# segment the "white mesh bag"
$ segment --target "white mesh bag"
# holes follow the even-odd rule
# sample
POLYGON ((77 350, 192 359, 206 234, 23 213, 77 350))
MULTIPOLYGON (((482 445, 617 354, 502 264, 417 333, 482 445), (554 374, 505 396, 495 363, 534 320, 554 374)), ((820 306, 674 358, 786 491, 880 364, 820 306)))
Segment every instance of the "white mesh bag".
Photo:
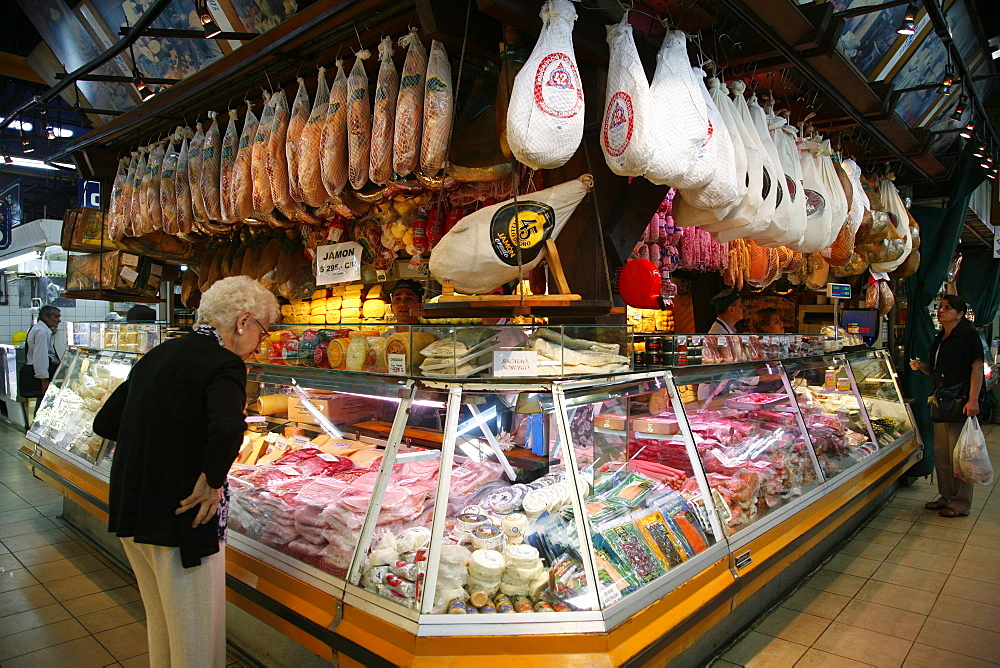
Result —
POLYGON ((785 194, 788 198, 790 203, 790 224, 797 230, 798 235, 795 241, 789 243, 788 247, 799 251, 798 245, 805 236, 807 223, 806 216, 805 198, 803 193, 802 172, 798 149, 796 143, 796 130, 783 118, 771 115, 768 119, 768 125, 776 150, 780 167, 784 175, 785 194))
POLYGON ((885 178, 879 186, 879 196, 886 211, 895 215, 897 232, 903 236, 904 244, 904 252, 896 260, 880 263, 874 263, 870 266, 873 271, 888 272, 893 271, 906 260, 912 251, 912 238, 910 234, 909 218, 906 208, 893 183, 891 178, 885 178))
POLYGON ((775 193, 775 212, 767 231, 754 238, 761 245, 775 247, 798 241, 804 231, 800 226, 793 226, 791 202, 787 196, 783 169, 770 133, 765 113, 753 95, 748 105, 750 116, 764 155, 765 167, 773 177, 772 186, 775 193))
POLYGON ((572 26, 578 15, 569 0, 547 0, 540 13, 543 23, 542 30, 531 54, 515 78, 512 88, 507 114, 507 136, 510 148, 517 160, 534 169, 553 169, 564 165, 575 153, 582 141, 584 118, 584 95, 572 44, 572 26))
POLYGON ((657 66, 650 89, 651 140, 654 147, 645 177, 651 182, 689 189, 702 186, 712 177, 710 172, 705 179, 704 170, 695 170, 701 148, 708 136, 708 124, 707 107, 694 78, 687 52, 685 34, 680 31, 668 31, 657 57, 657 66))
POLYGON ((706 185, 692 190, 680 190, 684 199, 696 207, 714 210, 729 208, 740 199, 735 152, 732 139, 720 111, 713 100, 703 82, 705 74, 700 68, 694 68, 693 71, 707 106, 710 132, 702 151, 706 164, 712 165, 714 175, 706 185))
POLYGON ((830 245, 827 240, 833 226, 832 212, 819 158, 820 145, 813 141, 800 141, 799 152, 803 178, 803 191, 806 208, 806 234, 794 249, 804 253, 817 253, 830 245))
POLYGON ((613 173, 623 176, 641 176, 647 169, 652 147, 649 140, 648 117, 649 85, 635 43, 631 26, 627 21, 627 11, 620 23, 607 26, 607 40, 610 46, 610 54, 604 114, 601 129, 601 147, 608 165, 613 173))

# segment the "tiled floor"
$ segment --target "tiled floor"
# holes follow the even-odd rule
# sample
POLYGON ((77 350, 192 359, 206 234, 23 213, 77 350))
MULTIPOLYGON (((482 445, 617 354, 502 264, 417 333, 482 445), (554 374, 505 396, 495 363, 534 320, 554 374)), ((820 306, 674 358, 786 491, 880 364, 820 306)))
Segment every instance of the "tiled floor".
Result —
MULTIPOLYGON (((923 508, 925 502, 936 499, 936 485, 929 477, 897 492, 889 504, 790 596, 759 621, 755 627, 711 665, 720 668, 731 666, 779 668, 874 666, 946 668, 1000 665, 1000 493, 993 494, 994 486, 975 485, 973 509, 969 517, 949 519, 923 508)), ((995 466, 1000 465, 1000 426, 986 426, 987 443, 995 466)))
MULTIPOLYGON (((13 455, 25 443, 23 434, 0 424, 0 667, 13 668, 148 666, 145 615, 134 579, 107 560, 57 517, 62 510, 61 493, 34 477, 13 455)), ((228 655, 230 666, 245 666, 235 657, 228 655)))

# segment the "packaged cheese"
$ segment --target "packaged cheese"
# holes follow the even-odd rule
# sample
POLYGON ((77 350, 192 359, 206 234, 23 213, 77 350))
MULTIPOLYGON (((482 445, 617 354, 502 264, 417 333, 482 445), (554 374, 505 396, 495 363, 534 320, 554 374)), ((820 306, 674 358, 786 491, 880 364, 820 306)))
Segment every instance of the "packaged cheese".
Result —
POLYGON ((346 363, 349 339, 343 338, 331 339, 327 352, 329 364, 331 369, 345 369, 346 363))
POLYGON ((387 339, 377 336, 365 337, 367 347, 364 368, 365 371, 377 373, 388 373, 387 353, 386 351, 387 345, 387 339))
POLYGON ((423 363, 425 357, 421 352, 437 339, 434 335, 426 332, 412 331, 408 334, 400 333, 393 334, 387 337, 386 354, 402 354, 406 356, 406 362, 405 367, 408 371, 413 368, 418 367, 423 363), (411 343, 417 352, 413 353, 411 359, 411 343))

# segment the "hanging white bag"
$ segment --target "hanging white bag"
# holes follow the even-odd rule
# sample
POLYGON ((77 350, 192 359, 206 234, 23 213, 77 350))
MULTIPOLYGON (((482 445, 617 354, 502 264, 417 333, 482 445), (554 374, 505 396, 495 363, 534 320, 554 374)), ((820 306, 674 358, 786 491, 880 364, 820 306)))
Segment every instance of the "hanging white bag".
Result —
POLYGON ((836 172, 838 168, 833 159, 834 152, 828 139, 823 142, 819 155, 819 160, 826 189, 830 198, 828 204, 831 208, 831 219, 832 225, 824 247, 828 247, 833 244, 847 220, 848 210, 849 210, 847 198, 839 177, 836 172))
POLYGON ((582 84, 573 50, 572 29, 577 16, 575 9, 569 0, 547 0, 540 13, 543 23, 542 30, 531 54, 515 78, 511 91, 507 119, 507 136, 510 148, 516 159, 533 169, 555 169, 565 164, 577 150, 582 140, 584 120, 584 100, 582 84))
POLYGON ((772 185, 775 192, 775 212, 767 231, 755 236, 755 241, 761 245, 773 247, 796 242, 804 232, 803 227, 794 225, 791 215, 791 200, 787 197, 784 174, 775 146, 769 131, 766 115, 753 94, 748 104, 748 108, 753 126, 762 149, 765 163, 765 169, 773 176, 772 185))
POLYGON ((610 53, 604 115, 601 128, 601 145, 607 165, 615 174, 623 176, 641 176, 647 169, 652 147, 649 137, 649 117, 648 113, 649 85, 640 59, 626 11, 620 23, 607 26, 607 40, 610 46, 610 53))
POLYGON ((682 31, 668 31, 657 57, 657 66, 650 88, 650 124, 653 149, 645 177, 653 183, 691 189, 705 185, 712 175, 696 168, 700 151, 708 136, 708 112, 704 99, 697 89, 687 52, 686 37, 682 31))
POLYGON ((952 464, 954 476, 959 479, 971 484, 992 484, 994 475, 993 469, 981 427, 976 417, 968 417, 964 425, 952 454, 952 464))
POLYGON ((506 283, 524 276, 538 265, 545 256, 546 241, 557 237, 576 208, 593 186, 593 178, 589 173, 573 180, 519 197, 516 204, 512 199, 482 208, 458 221, 432 250, 429 262, 430 275, 440 283, 453 283, 456 291, 467 294, 484 294, 506 283))
POLYGON ((683 198, 695 207, 713 210, 729 208, 739 200, 740 196, 735 153, 732 139, 720 111, 703 83, 705 74, 701 68, 693 68, 694 76, 705 101, 708 112, 710 134, 701 151, 706 163, 712 165, 714 175, 705 186, 689 190, 680 190, 683 198))
POLYGON ((909 216, 904 203, 893 183, 893 177, 889 176, 880 183, 878 191, 883 208, 894 215, 896 220, 895 224, 897 232, 903 236, 904 251, 897 259, 892 261, 872 264, 872 271, 892 272, 903 263, 912 251, 912 238, 910 234, 909 216))
POLYGON ((811 140, 799 141, 799 153, 803 176, 804 198, 806 209, 806 235, 793 249, 803 253, 817 253, 829 245, 826 241, 833 225, 831 214, 833 209, 829 204, 829 198, 823 176, 818 154, 821 147, 817 142, 811 140))
POLYGON ((789 242, 788 247, 794 250, 799 250, 798 245, 805 236, 807 225, 805 199, 803 191, 802 170, 796 143, 796 130, 788 124, 787 119, 771 115, 768 120, 768 125, 776 150, 779 164, 784 176, 785 194, 790 202, 790 224, 798 231, 798 235, 794 242, 789 242))
POLYGON ((731 83, 732 103, 736 119, 740 128, 747 158, 747 171, 749 181, 746 194, 742 201, 719 223, 706 228, 719 243, 741 238, 753 239, 757 235, 767 230, 774 216, 776 204, 776 194, 773 186, 774 178, 768 170, 764 158, 764 152, 753 124, 743 92, 747 86, 738 80, 731 83))

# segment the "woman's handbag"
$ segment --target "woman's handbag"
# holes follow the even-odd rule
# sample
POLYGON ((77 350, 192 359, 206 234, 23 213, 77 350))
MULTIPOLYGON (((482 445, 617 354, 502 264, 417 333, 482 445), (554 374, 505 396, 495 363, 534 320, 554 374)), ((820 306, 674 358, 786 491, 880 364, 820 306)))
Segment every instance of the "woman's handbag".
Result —
POLYGON ((944 422, 955 423, 964 421, 966 417, 963 412, 964 406, 968 401, 970 390, 970 383, 966 381, 957 385, 946 387, 938 387, 928 399, 928 404, 930 419, 934 422, 944 422))

